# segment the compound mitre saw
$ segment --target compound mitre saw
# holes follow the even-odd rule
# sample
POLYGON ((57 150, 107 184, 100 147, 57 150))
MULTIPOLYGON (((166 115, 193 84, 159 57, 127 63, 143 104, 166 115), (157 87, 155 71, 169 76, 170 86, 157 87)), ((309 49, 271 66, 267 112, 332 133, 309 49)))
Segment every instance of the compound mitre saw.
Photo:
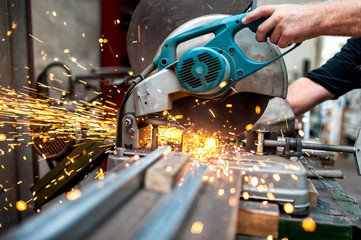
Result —
POLYGON ((210 132, 217 132, 224 136, 233 136, 244 132, 247 125, 255 123, 263 113, 271 96, 286 98, 287 78, 284 62, 281 57, 298 46, 296 45, 281 55, 276 46, 270 43, 259 43, 255 40, 254 33, 264 19, 259 20, 248 25, 243 25, 241 21, 247 13, 231 16, 222 14, 201 16, 182 25, 172 32, 168 38, 164 41, 152 62, 143 73, 138 76, 131 85, 123 101, 122 107, 119 112, 117 146, 135 149, 141 148, 141 129, 150 124, 156 127, 165 124, 166 120, 163 116, 165 110, 173 116, 178 116, 176 124, 185 128, 190 127, 201 128, 210 132))

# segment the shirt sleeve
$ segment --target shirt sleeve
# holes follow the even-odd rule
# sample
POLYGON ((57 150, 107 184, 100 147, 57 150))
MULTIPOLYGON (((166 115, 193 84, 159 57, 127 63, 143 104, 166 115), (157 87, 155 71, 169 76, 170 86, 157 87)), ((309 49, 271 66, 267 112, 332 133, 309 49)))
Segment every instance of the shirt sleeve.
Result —
POLYGON ((319 68, 309 72, 304 76, 308 78, 319 84, 335 95, 335 99, 353 89, 357 88, 361 88, 361 73, 360 69, 361 63, 361 38, 350 38, 347 42, 342 48, 339 53, 335 54, 335 56, 329 60, 322 66, 319 68))

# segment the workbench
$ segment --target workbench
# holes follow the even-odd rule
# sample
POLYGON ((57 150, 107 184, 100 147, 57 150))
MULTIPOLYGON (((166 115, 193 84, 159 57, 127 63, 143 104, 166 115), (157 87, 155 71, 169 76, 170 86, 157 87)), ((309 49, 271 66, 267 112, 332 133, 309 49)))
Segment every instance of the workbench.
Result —
MULTIPOLYGON (((281 212, 279 216, 278 225, 278 239, 314 239, 321 240, 340 239, 345 240, 350 239, 361 239, 361 210, 359 206, 351 201, 327 189, 321 181, 317 179, 311 179, 312 183, 317 190, 318 194, 317 203, 317 207, 309 207, 309 214, 304 217, 297 217, 281 212), (312 232, 306 232, 302 226, 302 222, 305 217, 310 217, 316 222, 316 229, 312 232)), ((265 239, 265 237, 248 236, 242 235, 237 235, 237 240, 252 240, 265 239)), ((330 179, 326 182, 333 187, 342 191, 342 187, 334 179, 330 179)))

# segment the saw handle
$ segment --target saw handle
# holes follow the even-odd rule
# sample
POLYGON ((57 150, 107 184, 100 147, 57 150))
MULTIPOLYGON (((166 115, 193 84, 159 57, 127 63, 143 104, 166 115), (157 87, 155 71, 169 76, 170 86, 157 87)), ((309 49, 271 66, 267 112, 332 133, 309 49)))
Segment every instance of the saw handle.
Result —
POLYGON ((247 27, 252 31, 257 31, 258 26, 267 18, 259 19, 247 25, 242 25, 242 20, 247 13, 242 13, 242 14, 231 16, 208 23, 189 30, 173 37, 165 41, 160 54, 157 58, 154 59, 154 63, 157 65, 159 70, 161 70, 173 64, 177 61, 176 50, 178 45, 186 41, 211 33, 215 34, 214 38, 204 45, 204 47, 209 47, 217 50, 221 52, 226 51, 234 60, 236 68, 236 73, 233 81, 237 81, 262 68, 282 57, 300 45, 300 42, 284 53, 267 62, 257 62, 249 59, 233 40, 237 32, 247 27))

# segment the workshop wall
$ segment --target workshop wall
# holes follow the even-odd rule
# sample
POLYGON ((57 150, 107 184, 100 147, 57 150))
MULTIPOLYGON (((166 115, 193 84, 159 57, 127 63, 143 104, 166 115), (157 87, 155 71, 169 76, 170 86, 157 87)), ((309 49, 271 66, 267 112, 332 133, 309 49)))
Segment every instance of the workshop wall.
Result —
MULTIPOLYGON (((22 134, 28 131, 24 124, 28 121, 21 115, 6 113, 7 108, 16 110, 16 102, 9 107, 3 101, 2 108, 0 139, 0 155, 1 159, 0 178, 0 233, 10 228, 17 223, 33 213, 30 202, 28 208, 22 208, 20 212, 16 209, 18 200, 27 201, 32 197, 29 187, 33 182, 34 178, 34 171, 32 159, 32 152, 28 145, 31 140, 28 134, 22 134)), ((16 93, 23 89, 24 86, 28 86, 28 81, 32 81, 32 69, 30 43, 27 39, 29 35, 28 21, 29 17, 28 7, 28 1, 21 1, 17 2, 7 1, 0 1, 0 52, 1 56, 0 61, 0 74, 1 98, 4 99, 11 95, 6 93, 16 93)))
POLYGON ((101 0, 64 0, 60 1, 54 0, 32 0, 31 11, 32 9, 32 25, 33 35, 41 41, 34 39, 34 55, 35 77, 43 70, 45 66, 52 62, 57 61, 63 62, 71 68, 73 75, 86 74, 94 67, 100 66, 100 52, 99 39, 101 35, 101 0))
MULTIPOLYGON (((34 74, 36 80, 48 64, 56 62, 65 63, 71 71, 73 81, 76 76, 89 74, 93 68, 100 66, 100 46, 99 39, 101 36, 101 0, 65 0, 61 1, 53 0, 31 0, 33 41, 34 51, 34 74)), ((77 84, 74 89, 68 89, 68 78, 64 73, 64 69, 56 68, 48 72, 54 73, 56 78, 61 81, 49 81, 47 78, 47 84, 65 90, 74 91, 74 95, 89 96, 90 91, 85 89, 83 85, 77 84)), ((40 164, 40 177, 49 170, 44 160, 40 164)), ((61 91, 50 92, 49 95, 58 99, 62 93, 61 91)), ((93 83, 100 86, 100 82, 98 81, 93 83)))

